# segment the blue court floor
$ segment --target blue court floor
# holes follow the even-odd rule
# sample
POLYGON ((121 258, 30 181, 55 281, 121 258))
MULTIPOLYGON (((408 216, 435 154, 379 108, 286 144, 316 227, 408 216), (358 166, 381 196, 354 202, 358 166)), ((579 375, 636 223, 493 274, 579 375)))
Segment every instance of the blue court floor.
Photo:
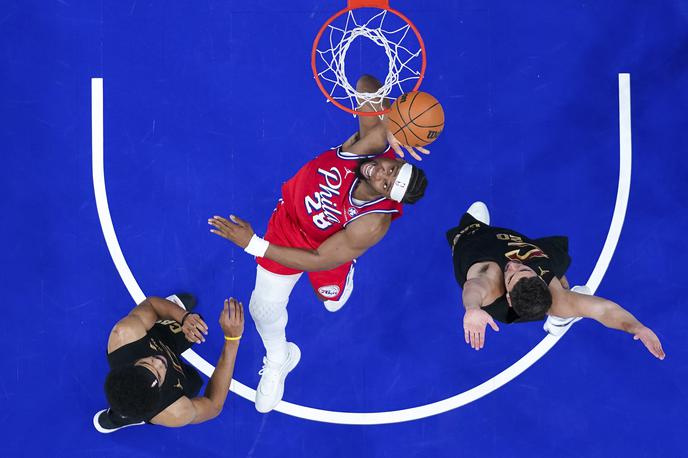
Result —
MULTIPOLYGON (((287 380, 285 402, 332 412, 365 413, 398 411, 435 403, 464 393, 505 371, 546 338, 541 323, 503 326, 497 334, 489 329, 484 350, 476 352, 463 342, 461 300, 444 234, 475 199, 487 202, 495 225, 511 227, 531 236, 568 235, 573 263, 568 276, 573 285, 587 283, 602 255, 617 204, 620 168, 630 173, 619 239, 599 280, 598 294, 617 301, 658 334, 668 357, 659 362, 629 335, 587 320, 576 323, 558 343, 513 380, 460 407, 411 421, 366 425, 336 424, 277 412, 258 414, 250 401, 232 392, 218 420, 177 430, 145 425, 102 436, 91 425, 92 414, 105 407, 106 343, 110 328, 135 305, 136 294, 165 296, 180 290, 194 293, 210 326, 209 340, 194 351, 214 365, 223 340, 217 319, 224 297, 234 296, 248 304, 256 267, 251 257, 208 232, 207 217, 237 213, 262 235, 283 183, 316 154, 343 141, 357 129, 357 120, 328 103, 315 85, 310 67, 311 42, 322 23, 345 4, 338 0, 199 1, 5 0, 0 11, 0 137, 3 262, 0 277, 4 303, 0 368, 0 456, 9 457, 648 457, 688 457, 684 437, 688 392, 687 264, 688 260, 688 1, 393 1, 391 5, 413 19, 426 41, 428 65, 422 88, 440 99, 446 114, 445 130, 422 163, 430 182, 425 198, 406 210, 384 239, 358 261, 355 291, 346 307, 334 315, 325 310, 303 278, 290 299, 288 335, 302 350, 302 361, 287 380), (619 73, 630 74, 632 162, 622 166, 619 126, 619 73), (104 152, 99 166, 91 145, 91 78, 104 79, 104 152), (95 196, 104 200, 130 278, 123 281, 104 236, 95 196)), ((247 390, 256 386, 264 348, 249 319, 233 375, 247 390)), ((351 61, 367 72, 362 51, 354 46, 351 61)))

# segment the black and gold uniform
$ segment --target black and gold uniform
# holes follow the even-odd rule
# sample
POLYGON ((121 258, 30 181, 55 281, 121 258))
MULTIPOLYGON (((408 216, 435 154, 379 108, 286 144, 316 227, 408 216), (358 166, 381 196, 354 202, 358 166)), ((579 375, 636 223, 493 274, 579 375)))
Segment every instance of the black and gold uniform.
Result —
MULTIPOLYGON (((564 236, 557 236, 534 239, 530 239, 524 235, 510 229, 494 227, 481 223, 466 212, 457 227, 450 229, 447 233, 447 239, 452 249, 455 278, 461 287, 464 285, 468 271, 472 265, 481 262, 496 262, 503 271, 509 261, 518 261, 531 268, 548 284, 555 277, 560 278, 566 273, 571 261, 568 251, 568 238, 564 236)), ((491 304, 481 307, 496 320, 506 323, 525 321, 509 306, 505 294, 491 304)))
POLYGON ((149 421, 155 416, 183 396, 190 398, 197 396, 203 383, 202 379, 194 368, 181 360, 180 355, 193 345, 185 338, 181 325, 173 320, 157 321, 144 337, 121 347, 107 355, 108 361, 111 369, 131 365, 139 359, 154 356, 163 356, 167 362, 167 372, 163 383, 160 388, 161 394, 160 400, 152 414, 142 420, 149 421))

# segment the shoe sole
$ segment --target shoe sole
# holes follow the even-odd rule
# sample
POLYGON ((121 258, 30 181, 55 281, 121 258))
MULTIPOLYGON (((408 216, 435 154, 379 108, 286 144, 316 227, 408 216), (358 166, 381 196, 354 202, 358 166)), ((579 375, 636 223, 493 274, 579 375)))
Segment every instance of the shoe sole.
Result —
POLYGON ((480 201, 476 201, 467 209, 466 213, 470 214, 474 218, 480 222, 484 224, 489 226, 490 222, 490 215, 488 207, 485 203, 480 201), (483 210, 486 214, 484 215, 480 215, 479 212, 483 210))
POLYGON ((197 303, 197 299, 192 294, 188 293, 176 293, 165 298, 170 301, 175 303, 187 311, 192 312, 196 307, 197 303))
POLYGON ((344 291, 340 300, 336 301, 324 301, 324 305, 327 311, 334 313, 340 310, 347 302, 353 291, 353 277, 355 269, 355 265, 353 263, 347 276, 347 280, 345 283, 344 291))
POLYGON ((559 322, 561 323, 546 322, 547 327, 545 327, 545 331, 550 334, 556 337, 562 335, 564 331, 568 329, 572 324, 582 319, 582 317, 571 317, 565 321, 559 322))
POLYGON ((98 421, 98 418, 102 413, 107 411, 107 409, 103 409, 95 414, 93 418, 93 425, 97 431, 104 434, 108 434, 119 430, 125 428, 132 426, 137 426, 145 424, 145 422, 134 423, 115 428, 111 429, 106 429, 101 427, 98 421))

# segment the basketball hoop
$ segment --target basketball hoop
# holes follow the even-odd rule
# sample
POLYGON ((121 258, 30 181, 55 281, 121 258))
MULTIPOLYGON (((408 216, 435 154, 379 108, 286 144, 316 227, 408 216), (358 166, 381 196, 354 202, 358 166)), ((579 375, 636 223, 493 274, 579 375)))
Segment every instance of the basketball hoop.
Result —
POLYGON ((355 115, 370 116, 386 114, 390 109, 383 109, 382 103, 386 98, 394 100, 403 93, 417 90, 422 82, 426 65, 426 54, 423 40, 415 25, 403 14, 389 7, 389 0, 348 0, 348 7, 338 12, 325 22, 317 34, 313 44, 311 60, 312 69, 317 85, 330 102, 339 108, 355 115), (353 41, 360 37, 367 38, 384 51, 389 61, 388 72, 380 88, 374 93, 358 92, 348 79, 346 73, 346 56, 353 41), (366 103, 371 104, 377 111, 358 111, 366 103))

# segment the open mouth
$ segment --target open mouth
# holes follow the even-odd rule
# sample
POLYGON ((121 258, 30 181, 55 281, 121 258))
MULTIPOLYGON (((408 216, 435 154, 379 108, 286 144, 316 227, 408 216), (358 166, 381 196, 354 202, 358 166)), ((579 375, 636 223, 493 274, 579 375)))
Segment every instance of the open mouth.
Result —
POLYGON ((376 165, 373 161, 366 163, 362 166, 361 167, 361 173, 364 177, 368 179, 372 177, 376 165))

